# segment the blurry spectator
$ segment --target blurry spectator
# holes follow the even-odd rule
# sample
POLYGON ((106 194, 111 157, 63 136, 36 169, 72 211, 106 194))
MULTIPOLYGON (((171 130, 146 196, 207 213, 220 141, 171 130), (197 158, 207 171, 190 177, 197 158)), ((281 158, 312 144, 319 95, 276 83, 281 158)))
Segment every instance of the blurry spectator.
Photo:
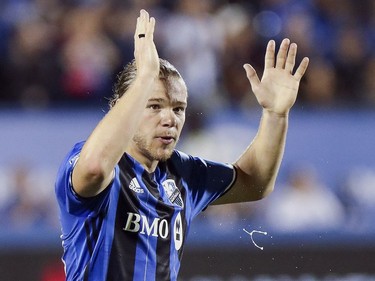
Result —
POLYGON ((103 5, 84 6, 78 8, 72 9, 66 14, 64 25, 65 42, 62 49, 63 85, 64 89, 68 96, 76 99, 85 101, 104 96, 109 96, 108 90, 111 86, 113 72, 121 62, 119 58, 118 50, 114 44, 103 31, 103 21, 107 10, 107 6, 103 5))
POLYGON ((365 44, 363 44, 365 38, 359 26, 345 25, 338 33, 337 40, 335 46, 336 51, 335 56, 335 62, 337 75, 339 78, 337 91, 336 104, 341 103, 353 105, 353 103, 357 105, 364 101, 362 92, 363 90, 364 77, 367 60, 367 52, 365 44))
POLYGON ((356 232, 358 231, 362 232, 375 231, 374 216, 375 218, 375 169, 371 169, 370 167, 356 167, 348 173, 348 175, 344 184, 344 194, 348 215, 348 221, 347 225, 350 231, 356 232))
MULTIPOLYGON (((208 127, 202 128, 202 124, 193 124, 188 138, 180 144, 183 150, 189 153, 199 155, 206 159, 225 162, 228 159, 233 159, 242 152, 240 148, 246 146, 249 140, 255 136, 256 130, 246 125, 239 125, 238 120, 234 123, 221 114, 220 118, 213 124, 208 127), (233 148, 233 138, 227 136, 235 136, 237 145, 233 148)), ((198 221, 202 223, 208 224, 214 229, 221 232, 232 231, 234 227, 238 227, 238 224, 252 219, 256 214, 256 208, 254 204, 243 203, 241 204, 234 204, 220 205, 220 209, 215 206, 210 206, 203 214, 198 217, 198 221)), ((192 118, 188 121, 199 122, 199 119, 192 118)), ((238 114, 237 119, 240 118, 238 114)), ((241 123, 245 124, 246 122, 241 123)))
POLYGON ((0 208, 0 228, 8 230, 14 229, 23 231, 41 228, 48 228, 53 229, 57 224, 54 209, 49 199, 53 200, 52 196, 46 196, 42 191, 40 183, 36 178, 40 178, 36 174, 32 174, 31 170, 28 166, 19 164, 11 171, 7 188, 9 192, 7 198, 3 199, 0 208))
POLYGON ((264 66, 263 57, 259 55, 263 52, 262 42, 259 41, 251 23, 249 12, 245 10, 239 5, 232 4, 226 6, 219 10, 216 17, 221 26, 224 36, 224 43, 222 55, 220 62, 222 71, 221 76, 222 93, 221 97, 224 97, 225 107, 231 106, 235 109, 241 107, 248 108, 250 103, 256 105, 256 99, 252 96, 250 87, 248 82, 243 75, 243 64, 250 61, 253 62, 253 66, 259 71, 264 66))
POLYGON ((217 82, 220 69, 218 64, 219 58, 219 53, 223 46, 223 35, 213 15, 215 9, 214 0, 181 0, 176 2, 174 13, 161 24, 162 38, 161 52, 167 53, 169 57, 167 59, 173 62, 180 71, 185 80, 188 87, 190 103, 190 107, 198 111, 202 106, 212 108, 217 100, 214 95, 217 91, 217 82))
POLYGON ((369 50, 372 55, 373 56, 374 56, 375 44, 375 1, 369 0, 368 0, 369 4, 370 5, 365 8, 367 8, 366 13, 367 11, 367 21, 365 25, 364 26, 368 47, 369 50))
POLYGON ((1 92, 0 95, 5 101, 19 101, 23 106, 44 107, 50 104, 50 95, 55 94, 59 86, 59 68, 54 49, 57 43, 53 27, 40 17, 36 16, 33 18, 18 22, 15 27, 8 43, 8 54, 6 58, 2 63, 4 79, 1 83, 6 83, 5 92, 1 92))
POLYGON ((287 14, 284 19, 285 20, 283 33, 288 36, 291 40, 298 43, 298 48, 299 56, 301 57, 305 56, 309 53, 309 57, 320 53, 315 47, 314 40, 316 39, 316 35, 314 31, 315 27, 315 8, 311 5, 311 1, 294 1, 292 8, 288 7, 286 8, 287 14))
MULTIPOLYGON (((106 11, 106 15, 102 17, 103 23, 103 31, 107 36, 109 40, 113 42, 117 49, 118 60, 116 69, 114 64, 112 76, 113 76, 121 70, 124 65, 131 61, 134 57, 133 50, 134 52, 133 40, 134 32, 134 28, 137 16, 139 12, 133 5, 130 5, 125 2, 109 5, 106 11)), ((110 89, 108 89, 107 98, 111 95, 110 89)), ((114 80, 115 77, 111 78, 114 80)))
POLYGON ((315 107, 331 107, 336 106, 335 99, 335 94, 337 91, 337 76, 333 64, 316 57, 315 59, 311 59, 311 63, 309 67, 308 78, 307 83, 301 85, 301 89, 303 85, 303 90, 298 99, 298 103, 303 103, 315 107))
POLYGON ((365 102, 368 106, 375 107, 375 55, 373 55, 368 61, 366 67, 365 65, 364 74, 364 94, 363 92, 365 102))
MULTIPOLYGON (((375 35, 375 5, 373 0, 362 0, 360 5, 355 0, 271 0, 249 1, 181 0, 177 1, 163 0, 110 0, 106 1, 88 0, 69 1, 59 0, 8 0, 0 2, 0 105, 21 105, 29 107, 49 107, 67 101, 83 105, 110 96, 112 82, 122 66, 133 58, 133 22, 140 8, 147 8, 157 17, 160 27, 155 37, 162 58, 165 54, 179 68, 186 79, 191 101, 189 110, 193 113, 200 112, 200 107, 216 108, 222 105, 229 105, 237 108, 253 100, 245 98, 249 91, 246 81, 242 80, 242 64, 251 60, 262 68, 263 50, 257 47, 270 39, 290 38, 299 45, 299 56, 310 56, 312 65, 316 60, 315 71, 305 77, 309 84, 305 97, 299 102, 318 107, 334 104, 338 106, 365 105, 374 106, 372 102, 372 84, 367 75, 372 72, 370 58, 374 57, 375 35), (321 77, 325 82, 319 85, 321 77)), ((305 88, 302 82, 300 96, 305 96, 305 88)))
MULTIPOLYGON (((216 119, 210 126, 202 127, 202 124, 194 124, 194 129, 196 130, 190 132, 189 138, 179 143, 180 148, 190 154, 197 155, 205 159, 224 162, 228 159, 234 159, 242 153, 241 147, 246 146, 249 140, 255 137, 256 129, 246 124, 245 120, 240 126, 238 120, 242 116, 238 115, 236 117, 236 122, 231 121, 229 116, 225 117, 225 114, 221 113, 221 118, 216 119), (233 138, 235 138, 237 145, 233 147, 233 138)), ((198 122, 193 117, 192 121, 198 122)))
POLYGON ((202 223, 206 224, 206 226, 212 230, 217 231, 221 234, 226 233, 232 233, 238 229, 242 226, 247 224, 250 225, 254 222, 252 220, 257 216, 257 210, 255 205, 250 203, 240 203, 236 204, 230 204, 218 206, 214 205, 208 207, 203 213, 198 216, 198 221, 202 223))
POLYGON ((312 231, 325 231, 334 230, 343 225, 345 217, 344 209, 340 201, 332 191, 319 182, 314 170, 310 167, 306 165, 302 165, 296 169, 291 170, 286 183, 284 187, 280 187, 265 207, 265 218, 267 222, 272 228, 285 232, 312 231))

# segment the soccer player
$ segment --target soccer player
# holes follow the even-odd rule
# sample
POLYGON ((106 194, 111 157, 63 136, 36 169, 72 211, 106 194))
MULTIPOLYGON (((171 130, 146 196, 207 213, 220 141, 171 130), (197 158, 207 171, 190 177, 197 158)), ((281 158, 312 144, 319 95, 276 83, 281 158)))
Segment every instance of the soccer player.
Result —
POLYGON ((288 122, 288 113, 296 99, 299 83, 308 65, 308 59, 304 58, 294 73, 297 45, 284 38, 276 55, 274 40, 268 43, 265 58, 265 70, 261 81, 250 64, 243 65, 254 93, 263 110, 258 134, 234 164, 217 163, 188 155, 175 149, 184 123, 187 104, 187 88, 179 72, 168 62, 159 58, 153 39, 155 20, 143 9, 137 20, 135 35, 135 60, 120 73, 109 111, 96 127, 86 141, 76 144, 61 165, 56 182, 56 193, 59 204, 65 267, 67 280, 113 281, 118 280, 177 280, 183 248, 192 219, 209 205, 252 201, 261 199, 272 191, 283 154, 288 122))

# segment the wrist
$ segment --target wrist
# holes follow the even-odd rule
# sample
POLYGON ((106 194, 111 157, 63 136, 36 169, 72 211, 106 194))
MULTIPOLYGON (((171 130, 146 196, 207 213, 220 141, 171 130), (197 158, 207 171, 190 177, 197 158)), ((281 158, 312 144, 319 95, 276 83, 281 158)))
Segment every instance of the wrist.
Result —
POLYGON ((266 115, 272 118, 288 118, 289 114, 289 110, 288 110, 284 112, 279 112, 264 108, 263 109, 263 115, 266 115))
POLYGON ((135 78, 135 82, 138 83, 142 85, 152 84, 158 79, 158 75, 151 75, 151 73, 147 74, 148 73, 137 73, 135 78))
POLYGON ((133 83, 134 88, 138 89, 138 91, 146 92, 154 87, 155 82, 157 81, 158 77, 154 77, 150 75, 137 75, 133 83))

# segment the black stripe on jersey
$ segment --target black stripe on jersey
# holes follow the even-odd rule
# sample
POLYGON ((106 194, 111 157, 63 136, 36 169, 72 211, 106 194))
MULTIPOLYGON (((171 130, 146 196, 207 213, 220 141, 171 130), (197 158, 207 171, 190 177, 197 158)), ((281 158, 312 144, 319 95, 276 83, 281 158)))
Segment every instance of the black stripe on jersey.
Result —
MULTIPOLYGON (((164 239, 158 238, 157 246, 156 250, 157 256, 156 280, 171 280, 171 275, 171 247, 172 239, 174 239, 174 226, 172 223, 172 218, 175 212, 176 208, 175 206, 163 203, 161 199, 156 206, 156 211, 160 220, 166 219, 170 228, 169 239, 164 239)), ((172 179, 175 181, 176 185, 180 192, 183 201, 186 202, 186 190, 182 186, 181 179, 177 176, 172 176, 176 174, 174 173, 171 174, 170 170, 171 167, 160 165, 161 169, 165 170, 167 175, 167 179, 172 179)), ((185 208, 180 211, 181 213, 183 231, 184 235, 183 239, 187 238, 186 237, 186 229, 185 208)), ((178 257, 179 261, 181 261, 183 246, 178 252, 178 257)), ((146 180, 150 180, 147 173, 145 173, 144 178, 146 180)), ((155 182, 152 186, 157 190, 155 182)), ((186 203, 182 205, 186 207, 186 203)))
POLYGON ((90 224, 88 220, 86 220, 84 224, 85 231, 86 235, 86 242, 90 257, 92 256, 93 251, 93 247, 91 237, 90 224))
MULTIPOLYGON (((163 239, 159 237, 157 241, 156 251, 157 255, 156 260, 156 276, 155 280, 170 280, 170 254, 171 243, 173 236, 172 227, 170 227, 168 239, 163 239)), ((174 212, 174 207, 163 204, 160 200, 156 206, 156 211, 160 219, 165 219, 168 221, 168 225, 171 226, 171 219, 174 212)))
POLYGON ((86 265, 84 271, 83 281, 88 281, 89 279, 89 274, 90 260, 86 265))
POLYGON ((131 192, 126 193, 124 187, 128 186, 132 178, 136 176, 129 164, 125 156, 119 161, 120 173, 120 180, 122 188, 120 190, 119 199, 117 203, 117 210, 114 229, 114 234, 110 256, 107 276, 106 280, 111 281, 116 281, 133 280, 135 263, 135 259, 138 239, 138 233, 127 232, 125 236, 124 229, 124 218, 123 214, 127 214, 129 212, 137 213, 140 205, 137 197, 131 192), (123 172, 127 170, 127 174, 123 172), (132 204, 128 203, 132 201, 132 204))
MULTIPOLYGON (((91 258, 93 254, 94 246, 97 242, 99 231, 103 222, 104 217, 104 213, 99 213, 98 217, 91 217, 86 220, 84 224, 85 231, 86 235, 86 243, 90 257, 91 260, 91 258)), ((89 276, 90 266, 90 260, 89 260, 85 266, 84 275, 84 281, 88 280, 89 276)))
MULTIPOLYGON (((172 236, 171 229, 169 229, 169 234, 168 239, 164 239, 160 237, 158 237, 156 248, 156 267, 155 280, 170 280, 170 249, 172 236)), ((154 177, 145 171, 142 176, 142 180, 147 183, 150 191, 154 197, 158 198, 158 202, 155 207, 156 212, 161 220, 165 219, 168 223, 168 226, 171 226, 171 218, 174 212, 174 207, 163 203, 163 201, 160 197, 160 194, 157 183, 151 178, 154 177)))
MULTIPOLYGON (((90 257, 91 258, 93 252, 93 248, 92 243, 90 232, 90 228, 88 220, 86 220, 84 225, 86 236, 86 242, 90 257)), ((84 271, 84 276, 83 281, 87 281, 89 277, 90 259, 85 266, 84 271)))

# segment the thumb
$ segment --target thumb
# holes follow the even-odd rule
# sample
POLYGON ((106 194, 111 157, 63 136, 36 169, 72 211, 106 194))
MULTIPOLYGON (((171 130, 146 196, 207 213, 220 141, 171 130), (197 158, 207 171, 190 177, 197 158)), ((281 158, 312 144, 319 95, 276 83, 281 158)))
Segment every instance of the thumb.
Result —
POLYGON ((249 64, 244 64, 243 66, 246 72, 247 77, 251 85, 252 90, 253 90, 259 86, 260 82, 259 78, 254 68, 249 64))

